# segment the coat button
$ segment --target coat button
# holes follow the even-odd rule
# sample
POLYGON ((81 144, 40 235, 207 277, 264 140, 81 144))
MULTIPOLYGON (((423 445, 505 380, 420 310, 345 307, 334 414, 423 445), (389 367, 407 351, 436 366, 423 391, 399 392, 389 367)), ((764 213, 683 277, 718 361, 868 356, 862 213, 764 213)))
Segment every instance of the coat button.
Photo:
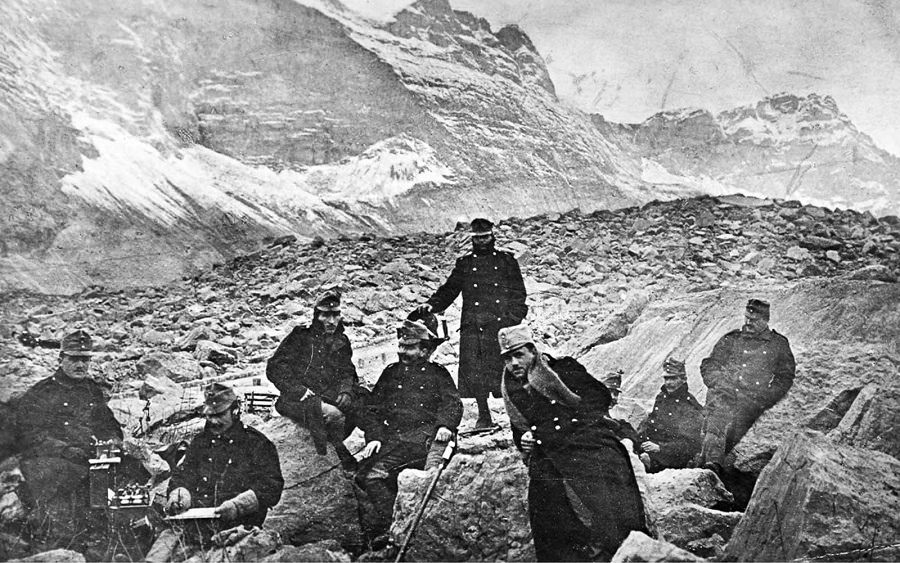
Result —
POLYGON ((500 300, 496 300, 496 303, 499 304, 500 302, 500 300))
POLYGON ((473 271, 477 271, 477 267, 473 267, 472 270, 473 271))
POLYGON ((562 428, 558 425, 556 425, 555 428, 556 430, 560 430, 562 428))
POLYGON ((479 302, 475 302, 474 304, 475 306, 479 306, 479 302))
POLYGON ((530 429, 532 431, 536 431, 537 429, 537 427, 535 426, 531 426, 530 429))
POLYGON ((204 482, 208 481, 207 477, 203 476, 205 477, 202 477, 202 479, 204 482))
POLYGON ((68 426, 69 424, 68 420, 67 422, 66 420, 64 423, 64 426, 68 426))
POLYGON ((559 418, 558 417, 554 417, 553 421, 555 422, 559 421, 559 418))
POLYGON ((398 384, 398 389, 402 389, 402 384, 398 384))
POLYGON ((64 402, 63 405, 64 406, 68 406, 68 402, 64 402))
POLYGON ((577 423, 578 421, 578 419, 574 418, 570 420, 573 422, 571 423, 577 423))
POLYGON ((536 440, 537 445, 541 445, 542 443, 542 441, 540 440, 536 440))
POLYGON ((478 286, 477 282, 476 284, 475 282, 473 285, 474 288, 477 288, 478 286))
POLYGON ((549 402, 553 405, 554 405, 558 402, 555 400, 556 399, 552 400, 549 402))

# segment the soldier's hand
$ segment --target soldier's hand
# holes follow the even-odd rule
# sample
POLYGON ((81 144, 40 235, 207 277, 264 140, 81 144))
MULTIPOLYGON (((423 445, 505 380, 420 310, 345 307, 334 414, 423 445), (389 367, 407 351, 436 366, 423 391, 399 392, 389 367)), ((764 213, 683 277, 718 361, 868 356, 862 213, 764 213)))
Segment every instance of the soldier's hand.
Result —
POLYGON ((186 511, 191 505, 191 496, 188 490, 182 487, 175 489, 169 494, 165 508, 165 512, 168 514, 177 514, 186 511))
POLYGON ((452 431, 445 427, 440 427, 437 431, 435 437, 435 441, 440 442, 444 442, 449 441, 452 437, 452 431))
POLYGON ((340 393, 337 397, 335 401, 336 406, 340 409, 345 409, 349 407, 352 402, 352 396, 348 393, 340 393))
POLYGON ((230 521, 235 520, 238 516, 238 507, 236 502, 232 499, 224 502, 214 509, 214 513, 220 516, 220 518, 226 521, 230 521))
POLYGON ((660 451, 660 446, 652 441, 646 441, 641 444, 641 448, 643 452, 648 453, 655 453, 660 451))
POLYGON ((529 454, 533 451, 536 441, 531 431, 526 431, 522 436, 520 441, 523 453, 529 454))
POLYGON ((434 310, 433 309, 431 305, 427 303, 425 303, 418 306, 415 311, 419 314, 426 314, 430 313, 434 310))
POLYGON ((649 466, 651 462, 649 455, 646 453, 641 453, 639 457, 642 462, 645 466, 649 466))
POLYGON ((304 394, 300 399, 300 401, 303 401, 310 397, 316 396, 314 395, 316 394, 312 392, 311 389, 307 388, 306 392, 304 394))
POLYGON ((380 441, 374 440, 367 443, 362 455, 363 459, 368 458, 375 454, 379 452, 382 445, 380 441))

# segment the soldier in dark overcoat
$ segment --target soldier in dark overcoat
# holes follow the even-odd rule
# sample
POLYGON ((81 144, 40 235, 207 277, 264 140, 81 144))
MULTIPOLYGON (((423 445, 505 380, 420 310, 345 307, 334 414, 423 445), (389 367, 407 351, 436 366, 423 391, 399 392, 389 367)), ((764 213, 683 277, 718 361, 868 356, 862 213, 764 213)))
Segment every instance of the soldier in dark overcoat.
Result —
POLYGON ((341 314, 340 292, 332 288, 324 291, 316 300, 312 322, 307 326, 296 326, 282 342, 267 364, 266 376, 282 393, 275 405, 277 411, 299 423, 310 431, 318 453, 325 455, 327 441, 332 444, 345 469, 355 469, 356 462, 343 442, 357 424, 357 415, 364 396, 352 358, 352 346, 344 330, 341 314))
POLYGON ((710 356, 701 362, 700 371, 708 390, 702 434, 701 465, 720 472, 725 457, 746 433, 761 414, 779 401, 792 386, 795 375, 795 361, 787 338, 769 328, 770 304, 758 299, 750 299, 747 303, 743 327, 725 334, 716 344, 710 356))
POLYGON ((66 335, 61 341, 60 364, 54 375, 38 382, 19 399, 16 406, 16 450, 20 457, 20 467, 25 480, 25 499, 29 509, 30 530, 36 540, 46 549, 65 546, 82 552, 94 550, 87 545, 106 533, 106 519, 102 510, 90 510, 89 460, 94 452, 94 440, 121 442, 123 434, 120 425, 107 405, 104 389, 90 375, 90 362, 92 354, 92 339, 85 331, 79 330, 66 335))
POLYGON ((368 402, 368 410, 364 426, 366 444, 356 480, 374 509, 374 518, 365 523, 368 540, 377 546, 390 526, 397 489, 397 476, 403 468, 428 469, 440 465, 441 455, 456 431, 462 416, 463 407, 457 390, 450 375, 445 368, 428 360, 440 341, 436 335, 436 319, 430 314, 431 322, 406 320, 398 329, 400 361, 389 365, 383 371, 373 389, 368 402))
POLYGON ((538 561, 586 561, 609 560, 631 531, 648 532, 641 497, 627 450, 604 418, 610 404, 610 395, 606 387, 587 372, 581 364, 569 357, 555 359, 537 351, 527 325, 500 329, 499 346, 505 360, 503 394, 510 417, 514 443, 524 453, 529 473, 528 505, 536 554, 538 561))
POLYGON ((472 251, 458 258, 450 276, 420 308, 424 311, 439 313, 448 308, 458 295, 462 294, 458 383, 461 397, 475 398, 479 413, 475 428, 487 428, 493 425, 487 402, 490 393, 500 397, 500 382, 503 367, 497 344, 497 333, 501 328, 517 325, 527 316, 526 291, 519 265, 512 253, 496 249, 492 222, 481 218, 471 221, 472 251))
POLYGON ((657 472, 667 468, 687 468, 700 449, 702 414, 703 408, 688 390, 685 362, 670 356, 663 364, 663 385, 655 400, 652 411, 639 427, 641 458, 648 472, 657 472))
POLYGON ((278 453, 273 443, 259 431, 240 421, 240 402, 231 388, 220 383, 213 383, 204 390, 205 400, 202 412, 206 420, 205 429, 191 441, 182 464, 174 473, 169 484, 166 510, 170 513, 178 513, 191 508, 214 508, 223 526, 261 526, 270 508, 279 502, 284 484, 278 453))

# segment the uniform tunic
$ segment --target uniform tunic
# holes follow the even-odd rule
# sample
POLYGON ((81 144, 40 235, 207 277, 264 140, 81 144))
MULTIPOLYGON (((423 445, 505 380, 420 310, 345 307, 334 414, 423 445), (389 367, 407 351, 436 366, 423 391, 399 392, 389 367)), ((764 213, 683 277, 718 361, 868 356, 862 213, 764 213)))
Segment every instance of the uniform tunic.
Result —
POLYGON ((709 388, 703 426, 703 461, 722 464, 723 458, 746 433, 758 417, 782 398, 793 384, 795 373, 795 362, 788 340, 774 330, 768 329, 757 335, 741 330, 735 330, 728 333, 717 342, 710 356, 701 362, 700 370, 705 384, 709 388))
POLYGON ((519 324, 527 316, 526 291, 518 263, 511 253, 491 248, 483 252, 472 251, 457 259, 454 269, 445 283, 439 287, 428 301, 434 312, 439 313, 447 309, 458 295, 462 294, 462 308, 460 334, 459 390, 462 397, 485 397, 491 392, 500 397, 500 383, 503 367, 497 336, 499 329, 519 324))
POLYGON ((270 508, 279 502, 284 484, 277 450, 270 440, 259 431, 238 421, 222 435, 215 435, 206 429, 193 439, 187 451, 183 464, 174 474, 169 484, 169 492, 182 486, 191 493, 191 507, 215 507, 249 489, 253 490, 258 500, 259 510, 228 525, 261 526, 270 508))
POLYGON ((537 558, 541 561, 566 561, 609 560, 632 530, 647 531, 640 494, 627 451, 603 416, 610 406, 610 394, 604 385, 593 378, 574 358, 548 359, 548 364, 566 386, 581 398, 580 406, 572 408, 548 399, 509 375, 505 377, 506 397, 530 426, 523 428, 512 427, 514 442, 520 449, 523 432, 530 430, 537 442, 528 459, 529 479, 529 512, 537 558))
POLYGON ((702 407, 688 390, 688 384, 684 384, 669 394, 664 386, 656 398, 653 409, 647 418, 639 427, 640 441, 653 441, 660 446, 660 451, 648 453, 652 464, 647 469, 652 472, 668 468, 685 468, 700 450, 702 415, 702 407))

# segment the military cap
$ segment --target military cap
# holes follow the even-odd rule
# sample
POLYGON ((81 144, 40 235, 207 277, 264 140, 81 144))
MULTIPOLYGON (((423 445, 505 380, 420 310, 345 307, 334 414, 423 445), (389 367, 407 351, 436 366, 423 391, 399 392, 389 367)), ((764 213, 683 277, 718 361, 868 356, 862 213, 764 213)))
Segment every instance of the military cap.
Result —
POLYGON ((498 338, 500 349, 500 354, 506 354, 511 352, 528 344, 534 345, 530 327, 527 324, 524 323, 510 327, 501 328, 498 333, 498 338))
POLYGON ((204 389, 204 404, 202 411, 202 415, 212 415, 221 413, 230 408, 237 400, 237 396, 232 388, 217 382, 213 382, 204 389))
POLYGON ((624 371, 620 369, 616 371, 608 373, 601 382, 610 390, 619 391, 621 390, 622 378, 624 371))
POLYGON ((341 294, 339 288, 329 288, 322 291, 316 299, 315 308, 316 310, 328 312, 339 312, 340 310, 341 294))
POLYGON ((491 234, 494 226, 492 222, 486 219, 482 218, 477 218, 471 221, 470 228, 470 233, 473 235, 482 235, 491 234))
POLYGON ((78 330, 65 336, 61 342, 61 353, 70 356, 90 357, 92 354, 92 340, 89 334, 82 330, 78 330))
POLYGON ((770 305, 768 302, 758 299, 751 299, 747 301, 746 311, 749 313, 760 317, 767 320, 770 318, 770 305))
POLYGON ((436 334, 431 330, 421 321, 412 321, 407 319, 403 321, 401 325, 397 327, 397 334, 400 344, 409 345, 416 344, 422 342, 429 342, 439 340, 436 334))
POLYGON ((675 358, 670 356, 663 362, 664 377, 670 376, 686 377, 686 370, 684 361, 675 358))

